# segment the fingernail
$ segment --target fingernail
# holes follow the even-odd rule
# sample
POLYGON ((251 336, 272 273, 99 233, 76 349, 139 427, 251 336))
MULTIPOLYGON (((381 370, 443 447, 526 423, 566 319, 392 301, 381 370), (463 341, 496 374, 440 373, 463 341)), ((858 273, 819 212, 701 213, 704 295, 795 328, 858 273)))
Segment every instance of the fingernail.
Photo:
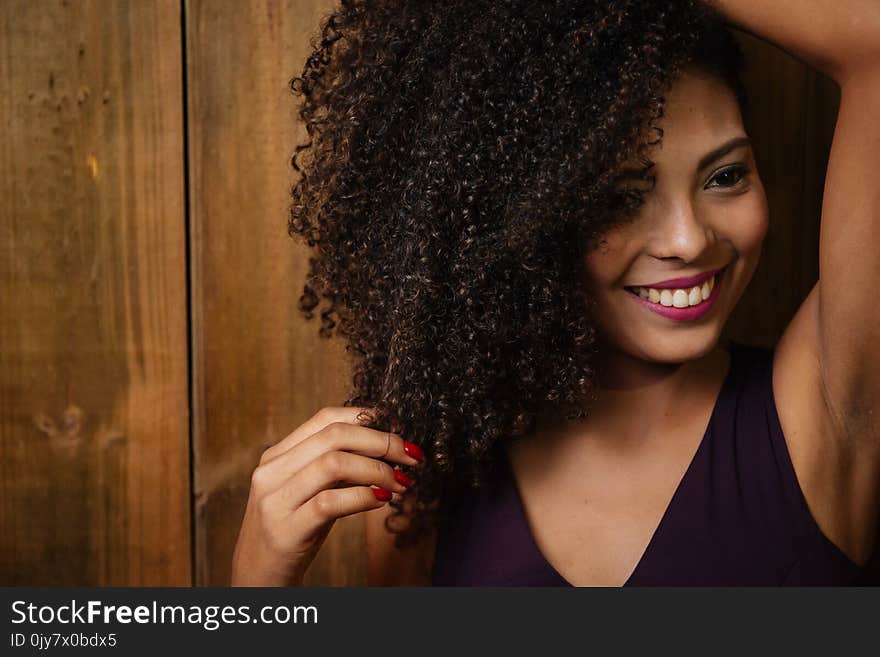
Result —
POLYGON ((408 487, 412 485, 412 481, 402 470, 395 469, 393 471, 395 480, 402 485, 408 487))
POLYGON ((424 462, 425 458, 424 454, 420 447, 404 439, 404 450, 406 454, 415 459, 421 462, 424 462))
POLYGON ((392 495, 391 491, 387 489, 379 487, 380 488, 372 488, 374 494, 377 500, 383 501, 387 501, 391 499, 392 495))

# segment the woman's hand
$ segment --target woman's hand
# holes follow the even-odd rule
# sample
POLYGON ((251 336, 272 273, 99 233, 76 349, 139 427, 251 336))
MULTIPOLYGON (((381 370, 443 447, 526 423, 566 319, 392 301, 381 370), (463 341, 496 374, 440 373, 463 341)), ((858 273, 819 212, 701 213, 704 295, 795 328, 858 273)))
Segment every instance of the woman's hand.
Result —
POLYGON ((305 572, 319 550, 337 518, 378 508, 390 501, 393 492, 402 493, 411 482, 405 474, 384 461, 413 466, 424 460, 421 449, 397 435, 360 426, 356 419, 359 412, 367 409, 356 407, 325 407, 285 438, 265 451, 251 478, 251 487, 244 517, 233 556, 231 584, 235 586, 301 586, 305 572))

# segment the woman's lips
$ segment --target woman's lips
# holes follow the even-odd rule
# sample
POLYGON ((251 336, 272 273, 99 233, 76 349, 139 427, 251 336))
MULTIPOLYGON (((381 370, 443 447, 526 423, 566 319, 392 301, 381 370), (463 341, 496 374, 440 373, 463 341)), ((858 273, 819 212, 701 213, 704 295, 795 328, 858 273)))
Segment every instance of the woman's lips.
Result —
POLYGON ((719 273, 727 267, 727 265, 715 270, 711 270, 697 275, 687 277, 677 278, 655 283, 628 287, 640 287, 660 289, 676 289, 689 288, 700 285, 705 281, 709 279, 714 275, 719 273))
MULTIPOLYGON (((668 319, 683 321, 693 320, 703 316, 713 307, 719 295, 721 286, 725 280, 724 276, 727 266, 715 272, 715 283, 708 297, 696 305, 683 307, 667 306, 643 298, 630 288, 625 288, 632 298, 650 310, 668 319)), ((678 281, 687 279, 674 279, 678 281)), ((703 280, 707 279, 704 275, 703 280)), ((708 276, 711 277, 711 271, 708 276)), ((670 289, 666 287, 661 289, 670 289)))

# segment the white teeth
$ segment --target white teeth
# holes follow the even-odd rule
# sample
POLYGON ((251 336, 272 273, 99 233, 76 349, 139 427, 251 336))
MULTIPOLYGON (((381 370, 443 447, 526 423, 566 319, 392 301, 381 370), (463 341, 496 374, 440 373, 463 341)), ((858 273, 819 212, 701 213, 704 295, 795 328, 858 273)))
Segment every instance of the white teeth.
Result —
POLYGON ((680 289, 676 289, 673 293, 673 306, 680 308, 687 307, 689 304, 688 300, 689 296, 685 290, 680 289))
POLYGON ((639 287, 635 289, 639 297, 664 306, 672 306, 680 308, 697 305, 708 299, 714 289, 715 279, 714 275, 700 285, 689 288, 673 289, 662 289, 639 287))

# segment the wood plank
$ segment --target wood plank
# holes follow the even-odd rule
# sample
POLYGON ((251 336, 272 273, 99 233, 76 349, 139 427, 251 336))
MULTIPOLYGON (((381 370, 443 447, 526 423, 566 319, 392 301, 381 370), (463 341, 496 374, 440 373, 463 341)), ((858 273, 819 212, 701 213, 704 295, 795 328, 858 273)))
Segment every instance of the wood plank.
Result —
POLYGON ((177 2, 122 3, 111 0, 69 3, 8 0, 0 4, 0 121, 6 127, 0 145, 0 299, 0 533, 0 583, 8 585, 188 585, 191 581, 188 436, 186 294, 180 10, 177 2))
MULTIPOLYGON (((345 396, 347 371, 342 345, 318 337, 319 321, 304 321, 297 308, 310 252, 287 235, 287 205, 294 172, 288 160, 306 132, 296 123, 294 97, 286 86, 290 78, 301 71, 320 14, 332 6, 326 1, 223 3, 189 0, 185 4, 187 42, 193 304, 194 426, 194 462, 196 498, 196 580, 199 585, 228 584, 231 558, 247 498, 250 476, 264 448, 282 438, 324 405, 339 405, 345 396)), ((365 582, 362 517, 355 516, 338 521, 308 575, 307 584, 344 585, 365 582)))

